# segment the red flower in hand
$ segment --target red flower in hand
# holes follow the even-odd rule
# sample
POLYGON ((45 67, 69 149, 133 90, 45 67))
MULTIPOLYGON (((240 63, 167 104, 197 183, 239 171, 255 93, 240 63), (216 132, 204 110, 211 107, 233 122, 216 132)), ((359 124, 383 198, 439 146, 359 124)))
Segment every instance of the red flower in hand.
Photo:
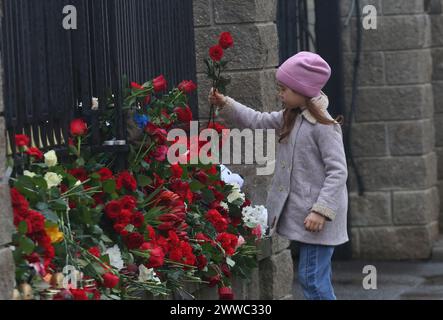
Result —
POLYGON ((87 130, 87 124, 81 119, 75 119, 71 121, 70 128, 70 132, 72 136, 83 136, 86 134, 87 130))
POLYGON ((212 60, 216 61, 220 61, 222 58, 224 54, 223 48, 219 45, 215 45, 209 49, 209 54, 212 60))
POLYGON ((227 49, 233 46, 234 42, 233 41, 232 35, 228 32, 222 32, 219 39, 219 44, 223 49, 227 49))
POLYGON ((166 80, 162 74, 154 79, 153 80, 154 91, 157 92, 163 91, 166 90, 167 86, 167 84, 166 80))
POLYGON ((17 147, 21 147, 28 146, 30 142, 29 136, 21 134, 17 134, 15 137, 15 143, 17 147))

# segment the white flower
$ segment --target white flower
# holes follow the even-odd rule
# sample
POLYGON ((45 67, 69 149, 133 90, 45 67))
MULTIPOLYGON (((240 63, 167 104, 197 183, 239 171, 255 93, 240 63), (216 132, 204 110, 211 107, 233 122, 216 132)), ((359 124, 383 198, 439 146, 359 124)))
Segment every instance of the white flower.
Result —
POLYGON ((56 154, 54 150, 51 150, 44 154, 45 163, 48 167, 52 167, 57 165, 57 163, 58 163, 56 154))
POLYGON ((228 195, 227 199, 229 203, 231 203, 238 199, 242 199, 244 202, 245 198, 245 194, 241 192, 239 184, 235 183, 231 184, 233 187, 232 192, 228 195))
POLYGON ((116 269, 120 270, 124 267, 124 263, 122 259, 121 252, 118 246, 119 245, 115 245, 111 248, 108 248, 105 253, 109 256, 111 266, 115 267, 116 269))
POLYGON ((47 183, 48 189, 58 186, 62 181, 63 177, 60 175, 56 173, 52 172, 47 172, 44 177, 47 183))
POLYGON ((229 211, 229 207, 227 203, 222 201, 221 203, 220 201, 220 206, 222 207, 227 211, 229 211))
POLYGON ((249 228, 253 229, 260 225, 262 231, 262 235, 264 235, 267 228, 268 213, 266 208, 264 206, 260 205, 261 206, 253 206, 255 207, 250 206, 243 208, 242 213, 242 219, 245 226, 249 228))
POLYGON ((147 269, 144 265, 140 265, 139 268, 139 276, 138 281, 143 282, 150 281, 154 281, 157 283, 161 283, 160 279, 158 277, 153 268, 147 269))
POLYGON ((33 172, 31 172, 27 170, 26 169, 23 173, 23 175, 27 176, 32 178, 36 176, 37 175, 33 172))
POLYGON ((76 187, 81 185, 83 183, 79 180, 78 179, 74 186, 76 187))

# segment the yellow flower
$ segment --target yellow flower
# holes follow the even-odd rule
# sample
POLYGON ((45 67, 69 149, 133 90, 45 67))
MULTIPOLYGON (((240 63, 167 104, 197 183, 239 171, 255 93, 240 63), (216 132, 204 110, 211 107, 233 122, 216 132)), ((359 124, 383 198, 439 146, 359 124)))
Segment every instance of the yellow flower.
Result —
POLYGON ((58 243, 64 240, 64 235, 59 229, 56 225, 55 227, 46 227, 45 229, 47 234, 50 238, 51 239, 51 243, 58 243))

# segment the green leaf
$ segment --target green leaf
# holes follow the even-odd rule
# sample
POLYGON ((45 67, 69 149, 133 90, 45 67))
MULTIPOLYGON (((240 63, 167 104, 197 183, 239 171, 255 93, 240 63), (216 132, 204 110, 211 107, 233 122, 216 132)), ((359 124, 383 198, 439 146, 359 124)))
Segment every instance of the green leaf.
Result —
POLYGON ((47 203, 40 202, 36 204, 36 209, 41 211, 44 210, 48 209, 49 207, 47 203))
POLYGON ((189 186, 191 191, 194 192, 201 190, 206 186, 200 182, 196 180, 195 180, 193 181, 189 184, 189 186))
POLYGON ((100 238, 103 242, 108 243, 113 243, 113 242, 109 237, 104 234, 102 234, 100 238))
POLYGON ((103 190, 107 193, 111 194, 115 192, 116 188, 116 184, 115 180, 109 179, 111 180, 105 180, 103 183, 103 190))
POLYGON ((50 203, 50 208, 57 211, 65 211, 67 210, 67 206, 66 202, 62 199, 57 199, 50 203))
POLYGON ((45 216, 46 219, 52 222, 57 223, 59 219, 59 218, 56 213, 55 213, 49 209, 48 209, 40 211, 44 217, 45 216))
POLYGON ((138 175, 137 178, 138 185, 141 187, 144 187, 149 185, 152 184, 152 179, 149 177, 142 175, 138 175))
POLYGON ((25 235, 27 232, 28 227, 26 221, 21 221, 18 226, 17 229, 19 233, 25 235))
POLYGON ((19 242, 19 246, 23 253, 26 254, 30 254, 34 251, 35 245, 33 241, 29 238, 24 236, 20 238, 19 242))

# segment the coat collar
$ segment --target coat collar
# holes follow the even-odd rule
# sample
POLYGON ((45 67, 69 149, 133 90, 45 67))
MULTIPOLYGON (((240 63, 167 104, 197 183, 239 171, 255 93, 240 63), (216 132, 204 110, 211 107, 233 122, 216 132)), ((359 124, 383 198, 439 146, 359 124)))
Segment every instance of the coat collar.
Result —
MULTIPOLYGON (((327 96, 322 92, 321 92, 319 96, 312 98, 311 100, 314 104, 316 106, 321 110, 328 119, 333 120, 332 116, 328 113, 327 109, 329 105, 329 101, 327 96)), ((317 122, 316 118, 311 114, 307 108, 308 107, 303 107, 302 109, 301 107, 302 113, 302 114, 306 120, 313 124, 316 124, 317 122)))

